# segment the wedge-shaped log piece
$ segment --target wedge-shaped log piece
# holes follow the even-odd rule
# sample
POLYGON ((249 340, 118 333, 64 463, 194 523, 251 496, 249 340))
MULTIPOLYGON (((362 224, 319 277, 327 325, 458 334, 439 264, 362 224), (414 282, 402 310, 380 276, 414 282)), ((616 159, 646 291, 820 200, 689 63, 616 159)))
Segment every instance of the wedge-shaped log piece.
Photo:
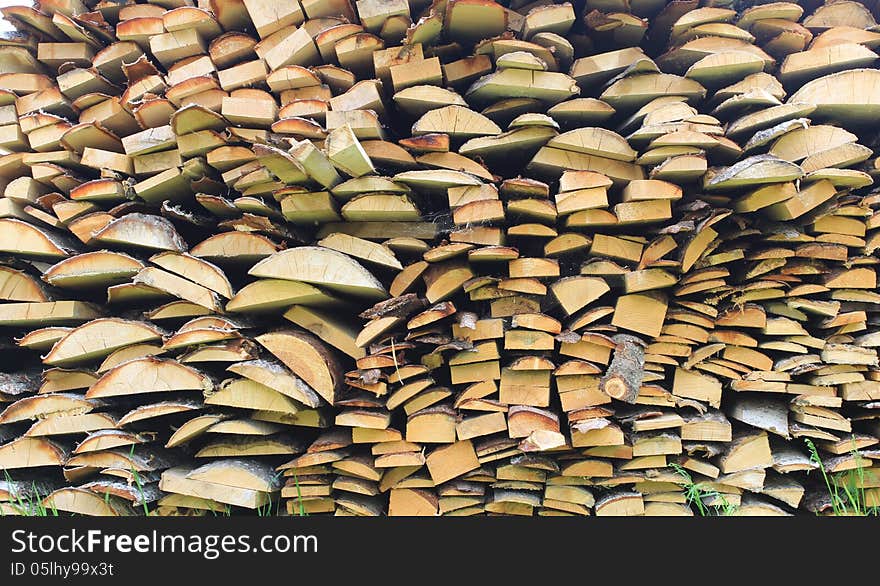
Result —
POLYGON ((0 269, 0 298, 4 301, 37 302, 42 302, 49 301, 49 295, 37 278, 33 277, 26 272, 3 266, 0 269))
MULTIPOLYGON (((778 19, 791 22, 798 22, 804 14, 804 8, 798 4, 793 2, 778 2, 768 5, 759 5, 751 6, 742 11, 736 21, 737 26, 745 30, 752 30, 761 20, 768 19, 778 19)), ((711 10, 707 8, 695 12, 702 12, 702 10, 711 10)))
POLYGON ((148 312, 145 312, 144 316, 153 321, 159 321, 169 319, 183 319, 207 315, 213 313, 208 309, 188 301, 180 300, 176 300, 164 304, 148 312))
POLYGON ((773 458, 770 447, 767 432, 748 431, 734 436, 733 441, 726 444, 724 453, 718 457, 717 462, 722 473, 728 474, 756 468, 764 468, 773 465, 773 458))
POLYGON ((228 123, 224 117, 220 114, 197 104, 190 104, 174 112, 170 119, 170 125, 173 132, 177 137, 187 134, 205 130, 223 131, 226 127, 228 123))
POLYGON ((394 176, 394 180, 405 184, 417 190, 424 190, 430 193, 445 193, 451 187, 474 186, 484 185, 480 179, 470 174, 458 171, 435 169, 431 170, 423 170, 405 171, 394 176))
POLYGON ((226 369, 229 371, 259 383, 296 400, 312 408, 317 407, 321 404, 321 399, 310 386, 280 363, 262 359, 245 361, 232 364, 226 369))
POLYGON ((798 162, 808 157, 839 146, 856 142, 859 138, 854 134, 842 128, 831 125, 815 125, 790 131, 777 139, 770 148, 769 154, 791 162, 798 162))
POLYGON ((280 180, 287 183, 300 183, 306 180, 308 176, 302 164, 295 157, 280 149, 269 145, 257 144, 253 147, 253 151, 261 164, 280 180))
POLYGON ((422 216, 420 211, 409 197, 405 195, 367 193, 353 198, 342 206, 340 211, 344 219, 349 222, 390 221, 399 222, 420 221, 422 216))
POLYGON ((21 399, 6 407, 0 415, 0 424, 10 423, 32 419, 41 419, 56 414, 74 415, 87 413, 97 406, 96 402, 85 399, 81 396, 73 393, 53 393, 38 395, 21 399))
POLYGON ((666 297, 663 293, 656 291, 647 291, 649 292, 625 295, 618 298, 615 306, 615 310, 612 319, 612 324, 624 329, 648 336, 658 336, 661 332, 668 305, 666 297))
POLYGON ((618 111, 632 112, 644 106, 656 98, 667 96, 682 96, 691 102, 696 102, 706 96, 706 90, 699 82, 675 75, 664 73, 648 73, 639 75, 628 76, 616 81, 600 94, 600 99, 618 111))
POLYGON ((169 493, 195 497, 250 509, 257 509, 264 506, 271 501, 271 495, 267 492, 235 487, 187 478, 188 474, 193 471, 194 467, 188 466, 180 466, 163 471, 159 486, 160 490, 169 493))
POLYGON ((176 447, 184 444, 204 434, 210 428, 216 424, 229 418, 231 416, 224 414, 207 414, 194 417, 190 419, 178 427, 165 444, 166 448, 176 447))
POLYGON ((162 331, 148 323, 116 318, 99 318, 84 324, 74 329, 57 342, 43 359, 44 364, 56 366, 68 366, 92 361, 106 356, 116 349, 134 344, 161 340, 163 335, 162 331))
POLYGON ((144 267, 142 262, 126 254, 108 251, 96 251, 81 254, 64 260, 48 268, 43 274, 42 279, 51 285, 63 288, 75 289, 102 288, 127 281, 144 267))
POLYGON ((291 455, 302 452, 302 446, 292 438, 281 436, 264 437, 256 436, 233 436, 226 438, 212 441, 204 446, 194 456, 198 458, 212 457, 218 458, 291 455))
POLYGON ((863 145, 856 143, 847 143, 821 152, 808 157, 801 162, 801 167, 805 173, 810 173, 824 169, 828 169, 840 167, 849 167, 866 160, 873 154, 873 150, 863 145))
POLYGON ((750 52, 733 50, 707 55, 691 65, 684 74, 685 77, 697 81, 706 87, 717 87, 739 81, 748 75, 762 71, 765 66, 765 61, 760 56, 750 52))
POLYGON ((319 307, 340 305, 342 302, 337 298, 312 285, 296 281, 277 279, 260 279, 242 287, 236 295, 229 300, 226 305, 226 310, 230 312, 253 313, 274 311, 296 305, 314 306, 319 307))
POLYGON ((181 364, 175 360, 149 356, 122 363, 105 373, 86 393, 86 398, 93 398, 138 395, 148 393, 186 391, 208 391, 214 387, 209 378, 191 367, 181 364))
POLYGON ((223 270, 209 262, 186 253, 164 252, 152 256, 149 261, 166 270, 176 274, 215 292, 226 299, 233 297, 234 293, 231 285, 223 270))
POLYGON ((311 225, 341 220, 337 209, 338 205, 332 195, 326 191, 317 192, 296 192, 283 198, 281 202, 281 212, 290 223, 300 225, 311 225))
POLYGON ((850 26, 843 25, 830 28, 818 34, 810 44, 810 48, 813 49, 847 43, 858 43, 867 47, 874 48, 880 45, 880 36, 877 32, 865 30, 860 30, 850 26))
MULTIPOLYGON (((147 359, 163 353, 163 349, 149 344, 139 344, 127 347, 115 352, 102 363, 102 368, 98 372, 106 373, 129 362, 142 361, 136 365, 131 367, 131 369, 154 367, 159 370, 169 370, 168 365, 162 363, 162 359, 154 359, 160 362, 155 364, 150 363, 147 359), (132 349, 130 353, 125 351, 132 349)), ((145 392, 160 392, 166 390, 161 387, 164 382, 155 382, 154 380, 153 385, 159 385, 155 390, 145 392)), ((179 363, 188 362, 189 355, 184 355, 178 359, 179 363)), ((206 344, 200 351, 207 352, 214 347, 206 344)), ((120 381, 111 381, 114 385, 120 381)), ((222 360, 222 358, 216 358, 217 361, 222 360)), ((197 333, 205 330, 196 330, 197 333)), ((136 393, 139 391, 132 391, 136 393)))
POLYGON ((39 259, 59 259, 69 257, 77 252, 76 248, 65 238, 50 231, 14 218, 0 218, 0 252, 26 257, 31 257, 39 259))
POLYGON ((296 142, 290 152, 308 176, 325 188, 331 188, 342 182, 343 178, 340 176, 331 162, 324 153, 308 140, 304 140, 296 142))
POLYGON ((321 60, 320 55, 314 41, 305 27, 290 26, 278 32, 280 40, 265 53, 264 58, 268 66, 273 70, 289 65, 295 65, 306 66, 319 64, 321 60))
POLYGON ((116 428, 117 422, 111 414, 95 412, 76 415, 60 414, 37 420, 23 435, 30 437, 43 437, 61 435, 78 435, 99 430, 116 428))
POLYGON ((173 296, 159 289, 144 284, 124 283, 123 284, 110 286, 107 290, 107 301, 109 305, 144 304, 170 302, 173 298, 173 296))
POLYGON ((82 154, 86 147, 90 147, 117 152, 123 149, 122 144, 120 139, 113 133, 97 123, 93 122, 89 123, 84 123, 73 126, 63 134, 60 140, 62 146, 66 149, 82 154))
POLYGON ((118 202, 124 200, 124 189, 120 181, 109 179, 97 179, 82 183, 74 187, 70 192, 70 198, 77 201, 112 202, 118 202))
POLYGON ((639 47, 628 47, 623 49, 582 57, 574 61, 569 74, 578 81, 579 85, 583 88, 599 87, 617 75, 623 72, 633 64, 645 58, 644 50, 639 47))
POLYGON ((271 465, 257 460, 235 459, 227 459, 206 464, 194 469, 185 476, 189 479, 212 483, 236 488, 269 492, 280 490, 280 482, 275 470, 271 465))
POLYGON ((176 144, 176 137, 170 125, 166 125, 155 128, 150 128, 141 132, 125 136, 121 141, 126 154, 131 156, 136 155, 142 155, 175 148, 176 144))
POLYGON ((327 136, 325 146, 329 160, 335 167, 353 178, 375 173, 375 167, 358 140, 350 126, 346 124, 331 131, 327 136))
POLYGON ((709 55, 739 51, 745 51, 760 57, 764 62, 767 69, 775 64, 775 60, 760 48, 746 40, 735 38, 716 36, 711 36, 699 37, 671 49, 657 59, 657 64, 665 70, 680 73, 701 59, 709 55))
POLYGON ((821 31, 836 26, 850 26, 863 29, 875 26, 876 22, 868 9, 860 3, 852 1, 845 1, 838 4, 836 3, 819 7, 811 14, 804 19, 804 26, 813 31, 821 31))
POLYGON ((99 377, 92 371, 84 368, 76 369, 53 368, 43 371, 43 383, 38 391, 39 394, 57 393, 65 391, 70 391, 86 389, 96 382, 99 377))
POLYGON ((93 452, 120 447, 137 445, 150 442, 148 436, 140 435, 129 431, 119 430, 100 430, 90 434, 73 449, 73 454, 93 452))
POLYGON ((79 323, 100 317, 104 314, 95 304, 79 301, 58 301, 56 302, 14 303, 6 303, 0 304, 0 325, 14 327, 27 327, 42 326, 54 324, 58 325, 79 323))
POLYGON ((810 49, 806 51, 789 54, 782 63, 779 70, 779 80, 788 85, 802 83, 820 76, 851 69, 869 67, 879 58, 876 53, 863 45, 851 42, 843 43, 810 49))
POLYGON ((467 45, 502 33, 508 25, 509 16, 504 7, 492 1, 486 0, 457 0, 446 9, 443 30, 449 38, 467 45))
POLYGON ((414 116, 421 116, 432 110, 454 105, 467 108, 467 102, 457 93, 451 90, 431 85, 416 85, 399 91, 394 94, 393 99, 399 108, 408 114, 414 116))
POLYGON ((372 193, 405 194, 411 193, 411 190, 406 186, 396 182, 387 177, 374 176, 364 177, 350 179, 334 187, 331 191, 334 196, 344 200, 349 200, 361 194, 372 193))
POLYGON ((386 268, 397 270, 402 270, 402 266, 392 250, 383 245, 350 235, 338 233, 333 233, 316 242, 318 246, 338 251, 359 260, 386 268))
POLYGON ((355 359, 361 358, 365 355, 365 351, 357 345, 356 340, 359 330, 353 323, 344 319, 344 316, 338 317, 336 313, 303 306, 293 306, 284 314, 284 318, 289 320, 304 329, 316 335, 324 341, 355 359))
POLYGON ((466 98, 481 104, 490 104, 501 99, 512 98, 532 98, 549 105, 553 105, 571 98, 579 94, 581 90, 573 78, 562 73, 543 71, 531 71, 523 69, 502 69, 478 79, 466 92, 466 98))
POLYGON ((786 439, 790 439, 788 419, 788 406, 786 401, 754 396, 737 395, 732 403, 726 406, 726 413, 732 418, 758 429, 762 429, 786 439))
POLYGON ((797 192, 795 196, 765 208, 765 212, 770 218, 778 221, 795 219, 803 215, 830 200, 836 195, 837 191, 831 181, 824 179, 808 185, 797 192))
POLYGON ((187 244, 178 233, 170 221, 162 217, 138 213, 130 213, 112 221, 98 231, 94 233, 94 238, 99 242, 153 250, 164 250, 182 252, 187 249, 187 244))
POLYGON ((249 419, 234 419, 224 421, 214 425, 206 432, 214 434, 242 435, 263 436, 268 436, 279 432, 283 429, 279 424, 249 419))
POLYGON ((6 470, 13 470, 23 468, 50 466, 61 467, 67 459, 65 450, 59 445, 45 438, 22 437, 0 446, 0 467, 6 470))
POLYGON ((248 273, 256 277, 291 280, 314 284, 340 293, 368 299, 380 300, 389 297, 383 285, 368 271, 351 257, 331 249, 315 246, 303 246, 278 252, 255 265, 248 273))
POLYGON ((828 343, 823 349, 821 353, 821 357, 824 362, 831 364, 840 364, 877 366, 878 360, 876 351, 868 348, 846 344, 834 344, 828 343))
POLYGON ((162 401, 156 403, 138 406, 119 418, 118 425, 120 428, 135 423, 169 415, 179 413, 183 413, 200 410, 202 407, 201 401, 195 401, 190 399, 184 400, 176 400, 162 401))
POLYGON ((249 379, 229 379, 220 384, 219 388, 207 394, 205 400, 205 405, 211 405, 268 411, 295 414, 301 407, 300 403, 266 386, 249 379))
MULTIPOLYGON (((290 6, 277 6, 266 0, 248 0, 243 3, 250 20, 253 24, 259 36, 264 39, 268 37, 273 33, 289 25, 301 25, 305 17, 301 7, 298 3, 290 6)), ((230 28, 225 26, 226 30, 230 28)))
POLYGON ((194 349, 179 357, 180 363, 220 362, 225 363, 257 358, 257 350, 255 345, 248 340, 241 338, 236 334, 215 328, 205 328, 185 333, 184 336, 194 335, 190 342, 196 344, 194 349), (220 342, 211 342, 203 344, 195 341, 195 335, 201 335, 210 341, 220 338, 220 342))
MULTIPOLYGON (((190 329, 185 331, 180 331, 168 338, 161 347, 166 350, 174 350, 178 348, 186 348, 197 346, 193 353, 203 350, 215 349, 221 353, 225 345, 213 346, 203 346, 203 344, 217 344, 226 340, 232 342, 241 339, 241 334, 237 331, 226 327, 210 326, 204 326, 190 329)), ((188 354, 185 360, 195 362, 199 361, 194 355, 188 354)), ((238 351, 234 348, 229 348, 233 355, 237 355, 238 351)), ((247 353, 246 349, 241 349, 247 353)))
POLYGON ((598 124, 610 118, 615 113, 613 108, 600 100, 593 98, 574 98, 560 103, 548 109, 547 114, 558 123, 565 126, 590 125, 598 124))
POLYGON ((806 124, 805 117, 815 111, 816 106, 812 104, 796 103, 789 103, 762 109, 746 114, 732 121, 726 128, 725 135, 729 138, 739 140, 743 137, 753 135, 745 147, 748 150, 762 145, 765 141, 774 139, 775 132, 794 128, 806 124))
POLYGON ((117 496, 109 493, 100 494, 95 491, 80 487, 65 487, 56 490, 45 497, 41 502, 41 506, 48 510, 65 512, 79 515, 101 517, 115 517, 132 516, 137 514, 128 502, 117 496))
POLYGON ((557 136, 557 132, 553 128, 540 126, 527 126, 496 135, 470 139, 460 147, 459 154, 471 157, 481 157, 495 161, 499 161, 515 152, 525 158, 532 156, 537 149, 546 144, 557 136))
POLYGON ((634 161, 638 154, 623 137, 613 131, 597 127, 585 127, 563 133, 549 141, 546 145, 549 147, 592 155, 596 155, 611 159, 623 161, 634 161))
POLYGON ((342 379, 341 367, 333 353, 316 337, 308 333, 291 330, 280 330, 259 335, 255 339, 294 373, 304 381, 331 405, 335 403, 337 392, 341 389, 342 379))
POLYGON ((645 514, 645 504, 643 495, 637 492, 626 492, 619 491, 608 493, 596 500, 595 511, 596 516, 641 516, 645 514))
POLYGON ((550 286, 551 291, 567 315, 572 315, 598 299, 611 289, 605 280, 597 277, 574 276, 564 278, 557 281, 550 286))
POLYGON ((490 136, 500 134, 503 130, 488 118, 462 105, 449 105, 428 111, 413 124, 412 131, 413 136, 421 136, 434 133, 447 134, 450 138, 461 141, 481 136, 490 136))
MULTIPOLYGON (((157 502, 161 498, 162 494, 158 488, 159 472, 148 473, 142 476, 127 470, 121 470, 117 468, 111 468, 106 471, 108 476, 120 478, 116 480, 109 480, 99 479, 88 482, 79 487, 96 493, 105 498, 117 498, 122 500, 127 504, 139 506, 142 511, 144 505, 157 502), (139 477, 140 485, 136 482, 139 477)), ((137 514, 132 511, 129 515, 137 514)))
POLYGON ((854 69, 835 73, 813 80, 804 85, 788 98, 787 103, 803 103, 816 105, 814 116, 818 119, 827 120, 831 119, 844 125, 852 124, 861 125, 877 119, 880 114, 880 94, 877 90, 880 85, 880 71, 873 69, 854 69))
POLYGON ((49 326, 32 330, 21 337, 14 340, 19 347, 35 350, 46 350, 50 349, 52 345, 63 337, 67 333, 72 330, 72 327, 60 326, 49 326))
POLYGON ((526 169, 542 177, 557 178, 566 170, 587 171, 592 171, 606 175, 617 185, 621 187, 633 180, 641 180, 645 178, 644 170, 641 166, 629 162, 612 159, 606 157, 544 146, 539 150, 528 164, 526 169))
POLYGON ((189 252, 194 256, 206 259, 217 264, 228 263, 243 264, 249 266, 275 253, 279 248, 277 244, 267 237, 260 234, 236 231, 224 232, 209 237, 193 247, 189 252))
POLYGON ((23 205, 25 205, 36 202, 39 197, 48 193, 50 189, 30 177, 25 176, 14 179, 6 186, 3 192, 4 197, 11 199, 23 205))
POLYGON ((783 160, 771 155, 754 155, 738 162, 712 175, 707 174, 704 183, 704 189, 712 191, 745 187, 770 183, 779 183, 799 179, 803 174, 803 170, 796 164, 783 160))
POLYGON ((710 375, 701 374, 697 372, 676 368, 673 383, 672 393, 677 396, 707 402, 712 406, 716 408, 720 407, 721 395, 721 381, 710 375))
POLYGON ((168 293, 174 296, 197 304, 215 312, 222 312, 222 305, 218 295, 213 291, 167 271, 154 267, 145 267, 134 277, 133 282, 146 285, 168 293))
POLYGON ((429 473, 435 485, 451 480, 480 467, 473 444, 470 440, 463 440, 436 449, 427 456, 427 465, 429 473))

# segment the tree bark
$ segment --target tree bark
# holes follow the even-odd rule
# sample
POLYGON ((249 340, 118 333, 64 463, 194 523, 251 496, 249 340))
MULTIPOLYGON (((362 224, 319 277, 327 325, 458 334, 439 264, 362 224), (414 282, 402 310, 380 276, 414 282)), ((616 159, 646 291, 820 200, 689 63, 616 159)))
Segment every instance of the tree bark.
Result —
POLYGON ((620 334, 611 338, 616 344, 613 358, 607 372, 600 380, 599 389, 612 398, 629 403, 634 403, 638 395, 644 374, 645 352, 645 344, 640 338, 626 334, 620 334))

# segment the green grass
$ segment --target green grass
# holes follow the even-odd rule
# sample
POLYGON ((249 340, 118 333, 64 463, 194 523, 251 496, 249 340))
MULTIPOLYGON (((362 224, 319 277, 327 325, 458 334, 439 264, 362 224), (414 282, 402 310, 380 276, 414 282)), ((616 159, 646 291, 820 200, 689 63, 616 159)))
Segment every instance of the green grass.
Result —
POLYGON ((232 507, 225 503, 223 511, 220 512, 220 515, 214 508, 208 509, 215 517, 219 516, 232 517, 232 507))
POLYGON ((266 504, 257 508, 256 511, 258 516, 263 517, 272 516, 272 511, 273 501, 270 499, 266 504))
POLYGON ((729 516, 734 514, 738 507, 733 504, 728 502, 724 495, 713 489, 707 489, 700 483, 695 483, 690 473, 678 464, 673 463, 669 466, 684 480, 683 489, 689 506, 695 506, 700 516, 729 516), (705 501, 717 501, 721 504, 707 505, 705 501))
POLYGON ((148 507, 143 489, 143 484, 140 476, 133 463, 134 457, 134 445, 132 445, 130 451, 130 458, 132 461, 131 472, 134 478, 142 504, 145 517, 146 516, 150 516, 150 511, 148 507))
MULTIPOLYGON (((41 495, 36 483, 32 481, 32 486, 33 492, 25 496, 19 494, 16 499, 11 505, 21 516, 37 517, 58 516, 58 512, 53 503, 48 507, 43 504, 43 500, 49 495, 41 495)), ((13 481, 7 470, 4 470, 5 480, 11 484, 13 481)))
POLYGON ((833 516, 880 516, 880 508, 876 505, 868 505, 865 490, 865 459, 855 447, 850 451, 856 462, 856 468, 833 474, 828 473, 815 445, 809 438, 804 438, 810 455, 810 461, 814 463, 820 471, 831 501, 833 516))
POLYGON ((297 492, 298 514, 300 516, 306 516, 309 515, 305 512, 303 500, 298 481, 298 477, 294 474, 294 480, 297 492))
MULTIPOLYGON (((275 501, 270 500, 266 505, 257 508, 256 512, 258 516, 272 516, 272 506, 274 501, 275 505, 275 515, 281 515, 281 499, 279 498, 275 500, 275 501)), ((304 503, 297 478, 294 474, 294 480, 297 492, 298 516, 308 516, 308 514, 305 510, 304 503)), ((276 482, 280 477, 282 472, 276 472, 275 477, 276 482)))

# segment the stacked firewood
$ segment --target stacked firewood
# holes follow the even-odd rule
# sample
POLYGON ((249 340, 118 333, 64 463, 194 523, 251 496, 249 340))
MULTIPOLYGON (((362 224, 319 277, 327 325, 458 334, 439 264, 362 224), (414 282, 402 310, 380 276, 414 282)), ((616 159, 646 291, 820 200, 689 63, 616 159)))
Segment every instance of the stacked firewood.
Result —
POLYGON ((867 505, 880 505, 880 400, 878 259, 880 194, 873 190, 880 100, 880 7, 874 2, 577 1, 407 0, 155 0, 49 0, 1 10, 18 31, 0 38, 0 396, 0 512, 27 515, 34 506, 81 514, 590 515, 688 515, 712 509, 744 515, 829 514, 835 507, 824 480, 852 470, 867 505))

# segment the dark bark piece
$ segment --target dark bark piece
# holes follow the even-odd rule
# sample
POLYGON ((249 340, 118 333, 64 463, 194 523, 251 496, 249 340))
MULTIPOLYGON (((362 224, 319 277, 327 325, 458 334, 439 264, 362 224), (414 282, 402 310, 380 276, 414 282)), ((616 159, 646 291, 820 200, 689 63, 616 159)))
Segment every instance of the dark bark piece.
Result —
POLYGON ((599 389, 612 398, 629 403, 635 403, 644 376, 645 354, 645 343, 639 338, 626 334, 621 334, 611 337, 616 345, 613 358, 606 373, 600 380, 599 389))
POLYGON ((424 308, 427 304, 425 300, 412 293, 408 293, 403 295, 379 302, 368 309, 359 314, 359 317, 366 319, 374 319, 389 316, 404 318, 424 308))

